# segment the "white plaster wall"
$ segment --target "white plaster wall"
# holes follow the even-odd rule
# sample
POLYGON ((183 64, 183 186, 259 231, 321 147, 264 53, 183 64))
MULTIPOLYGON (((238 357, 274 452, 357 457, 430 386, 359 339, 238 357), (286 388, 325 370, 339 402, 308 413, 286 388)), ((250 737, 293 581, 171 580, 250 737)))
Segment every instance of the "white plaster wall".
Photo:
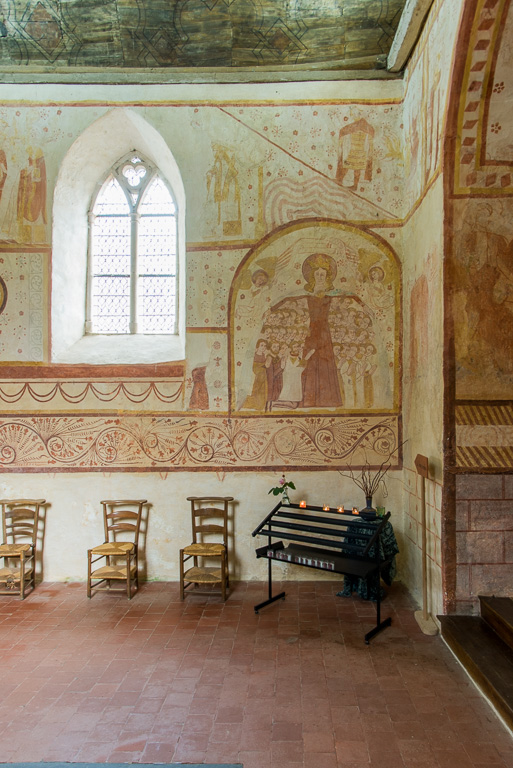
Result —
MULTIPOLYGON (((146 549, 146 570, 149 579, 178 580, 178 549, 190 541, 190 518, 187 495, 232 495, 237 500, 234 517, 232 570, 236 579, 266 580, 266 564, 256 560, 253 549, 260 543, 251 537, 251 532, 271 509, 276 498, 268 495, 268 489, 277 483, 280 472, 230 472, 222 477, 212 472, 174 472, 162 477, 157 473, 109 473, 3 473, 1 485, 1 497, 45 497, 49 502, 45 532, 43 574, 45 581, 85 581, 87 549, 103 539, 100 500, 106 498, 147 498, 151 504, 146 549)), ((198 139, 195 134, 178 131, 176 123, 169 124, 169 106, 218 101, 252 100, 272 105, 275 100, 285 100, 291 104, 305 103, 308 99, 349 102, 357 96, 366 109, 365 101, 400 100, 403 90, 401 81, 344 83, 343 82, 232 86, 23 86, 24 103, 38 107, 46 102, 70 103, 71 107, 62 109, 68 136, 59 138, 58 149, 48 149, 49 191, 54 189, 56 169, 79 134, 107 111, 106 107, 93 105, 92 101, 120 107, 148 100, 153 106, 141 108, 142 116, 163 135, 181 170, 186 186, 188 211, 187 240, 202 239, 201 202, 193 171, 195 157, 208 135, 198 139)), ((313 503, 364 505, 363 493, 335 471, 288 473, 297 486, 296 499, 304 498, 313 503)), ((399 472, 388 481, 389 497, 385 500, 376 494, 374 504, 385 503, 396 526, 402 514, 402 485, 399 472)), ((276 566, 276 573, 290 579, 331 578, 318 571, 292 566, 276 566)), ((10 107, 20 101, 20 86, 3 85, 0 90, 3 104, 10 107)), ((80 275, 68 263, 70 256, 63 248, 63 270, 70 273, 71 281, 81 282, 80 275)), ((118 159, 111 142, 109 160, 118 159)), ((69 322, 66 314, 59 317, 58 323, 69 322)), ((81 203, 83 213, 88 199, 86 195, 81 203)), ((393 125, 400 122, 394 110, 393 125)))
POLYGON ((404 495, 401 537, 404 545, 401 563, 405 581, 411 593, 422 603, 422 524, 421 481, 414 464, 417 453, 426 456, 429 462, 430 476, 425 485, 427 530, 428 611, 433 615, 443 612, 441 534, 441 500, 443 457, 443 360, 444 348, 442 271, 443 267, 443 179, 440 175, 418 210, 404 228, 403 235, 404 257, 403 274, 404 299, 403 316, 404 337, 403 404, 404 433, 407 439, 404 449, 404 495), (421 351, 416 377, 411 378, 409 356, 411 335, 416 331, 410 327, 410 313, 412 289, 418 279, 425 279, 427 286, 426 327, 428 335, 421 351))
MULTIPOLYGON (((250 535, 276 503, 276 497, 268 494, 269 488, 276 485, 281 473, 270 472, 258 473, 235 472, 226 474, 223 479, 215 473, 187 473, 177 472, 164 475, 149 473, 132 474, 124 473, 20 474, 4 475, 0 484, 0 495, 5 498, 46 498, 48 504, 44 537, 43 577, 45 581, 85 582, 87 569, 87 549, 103 541, 102 499, 131 498, 146 498, 151 504, 142 566, 149 580, 179 581, 179 548, 191 542, 191 535, 189 495, 210 495, 233 496, 235 500, 233 517, 231 522, 232 548, 230 569, 235 580, 267 580, 267 564, 255 557, 255 548, 265 543, 264 539, 250 535)), ((289 472, 287 478, 294 481, 297 489, 290 497, 294 502, 303 499, 315 504, 325 503, 364 506, 363 494, 353 483, 336 472, 289 472)), ((275 577, 296 580, 334 578, 317 570, 280 564, 275 566, 275 577)), ((388 484, 389 496, 385 501, 378 494, 374 500, 392 511, 392 523, 398 520, 401 501, 401 483, 398 477, 390 477, 388 484)))
POLYGON ((402 231, 403 277, 403 424, 405 437, 403 481, 404 487, 401 539, 403 543, 400 568, 409 590, 422 605, 422 568, 421 481, 416 471, 414 461, 417 453, 428 457, 431 475, 426 482, 427 554, 427 610, 434 616, 444 611, 443 604, 441 516, 443 488, 443 370, 444 348, 443 270, 445 244, 444 231, 444 133, 456 42, 464 0, 435 0, 420 38, 405 74, 405 90, 403 106, 405 182, 405 192, 411 208, 402 231), (410 328, 411 295, 415 284, 422 276, 428 285, 427 333, 416 374, 410 377, 410 341, 415 329, 410 328))

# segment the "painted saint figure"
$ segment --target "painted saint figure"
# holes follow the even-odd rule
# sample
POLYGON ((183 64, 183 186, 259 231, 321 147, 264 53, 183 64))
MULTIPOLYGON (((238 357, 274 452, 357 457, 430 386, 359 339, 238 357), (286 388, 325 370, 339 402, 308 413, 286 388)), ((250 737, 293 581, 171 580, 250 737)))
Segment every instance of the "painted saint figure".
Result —
POLYGON ((238 178, 238 172, 235 165, 235 154, 228 148, 216 143, 211 146, 215 155, 213 167, 207 172, 206 180, 207 186, 207 195, 210 191, 211 184, 213 188, 213 198, 218 208, 218 225, 223 223, 223 235, 240 235, 242 231, 241 206, 240 188, 238 178))
POLYGON ((266 362, 268 355, 267 345, 264 339, 260 339, 257 344, 257 348, 253 360, 253 368, 254 380, 251 394, 246 399, 243 405, 243 408, 260 411, 264 411, 267 403, 267 375, 266 362))
POLYGON ((302 377, 302 373, 309 358, 313 355, 315 350, 310 350, 305 357, 302 356, 300 344, 296 341, 291 343, 290 350, 286 350, 283 367, 283 384, 279 399, 276 403, 276 407, 291 408, 296 408, 300 405, 303 396, 302 377))
POLYGON ((282 351, 279 342, 275 341, 271 343, 270 352, 266 359, 265 363, 267 379, 267 395, 266 410, 272 410, 273 402, 279 400, 283 384, 283 374, 284 360, 282 351))
MULTIPOLYGON (((27 166, 20 171, 17 195, 17 202, 16 206, 18 227, 20 240, 27 242, 31 242, 31 225, 46 225, 46 169, 44 157, 42 151, 38 149, 34 154, 30 147, 27 166)), ((40 226, 41 231, 38 230, 36 239, 43 239, 43 230, 40 226)))
POLYGON ((308 408, 315 407, 338 407, 342 405, 342 399, 338 383, 338 375, 328 319, 332 297, 326 295, 327 291, 332 290, 336 269, 333 259, 323 254, 314 254, 307 258, 303 264, 303 274, 306 280, 305 290, 311 294, 307 299, 310 322, 309 332, 304 345, 304 355, 309 357, 302 375, 303 396, 301 405, 308 408))
POLYGON ((372 181, 372 175, 374 129, 365 119, 362 118, 344 127, 339 131, 339 156, 336 174, 336 179, 341 185, 349 172, 353 172, 353 183, 351 189, 356 190, 360 182, 360 178, 362 171, 366 181, 372 181))

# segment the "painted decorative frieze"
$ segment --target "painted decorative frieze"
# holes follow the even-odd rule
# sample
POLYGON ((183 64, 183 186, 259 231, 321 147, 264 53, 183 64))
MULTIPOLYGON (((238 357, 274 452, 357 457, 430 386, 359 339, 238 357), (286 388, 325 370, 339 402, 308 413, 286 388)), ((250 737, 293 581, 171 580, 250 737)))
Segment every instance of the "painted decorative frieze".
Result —
POLYGON ((457 403, 456 408, 457 465, 465 469, 485 469, 494 470, 498 469, 509 470, 513 465, 513 404, 511 400, 498 403, 470 401, 466 403, 457 403))
POLYGON ((40 416, 0 419, 0 467, 5 471, 83 471, 99 470, 110 471, 251 469, 261 470, 288 467, 300 469, 335 469, 347 467, 349 461, 354 468, 366 462, 380 466, 399 445, 397 420, 386 415, 362 416, 343 419, 318 416, 274 419, 212 418, 207 417, 116 415, 99 417, 98 416, 40 416))
POLYGON ((454 193, 459 194, 498 194, 511 193, 513 189, 513 162, 508 127, 513 85, 510 75, 513 62, 513 51, 511 44, 513 29, 513 13, 509 0, 479 0, 470 35, 468 52, 462 84, 460 105, 458 114, 454 185, 454 193))

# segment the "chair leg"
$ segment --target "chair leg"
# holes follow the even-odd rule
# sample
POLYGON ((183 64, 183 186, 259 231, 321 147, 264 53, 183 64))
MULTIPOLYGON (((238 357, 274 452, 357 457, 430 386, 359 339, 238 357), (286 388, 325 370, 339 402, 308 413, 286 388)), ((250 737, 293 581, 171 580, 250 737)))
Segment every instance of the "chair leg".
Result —
POLYGON ((127 596, 130 601, 132 596, 131 583, 131 559, 130 554, 128 551, 126 554, 127 583, 127 596))
POLYGON ((184 591, 184 561, 183 559, 184 555, 183 550, 180 550, 180 597, 181 601, 183 601, 185 596, 184 591))
POLYGON ((226 550, 222 555, 221 562, 221 567, 222 589, 222 595, 223 601, 226 601, 227 574, 226 564, 227 566, 226 550))
POLYGON ((25 597, 25 563, 24 552, 22 552, 20 559, 20 598, 22 601, 25 597))
POLYGON ((91 596, 91 573, 92 565, 91 561, 92 559, 92 555, 91 550, 88 550, 88 563, 87 584, 87 596, 90 600, 91 596))

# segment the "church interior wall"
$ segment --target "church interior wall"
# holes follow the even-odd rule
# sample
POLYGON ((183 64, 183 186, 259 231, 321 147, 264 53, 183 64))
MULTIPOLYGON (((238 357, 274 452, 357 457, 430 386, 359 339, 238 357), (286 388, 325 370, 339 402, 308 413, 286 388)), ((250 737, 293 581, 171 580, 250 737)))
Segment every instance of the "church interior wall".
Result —
POLYGON ((402 230, 404 310, 403 317, 403 413, 405 437, 403 475, 403 543, 401 560, 405 583, 422 602, 422 479, 415 466, 416 455, 426 456, 429 463, 429 476, 425 482, 427 592, 427 611, 434 615, 444 612, 442 526, 443 472, 444 461, 443 428, 444 387, 443 381, 444 341, 443 274, 445 239, 444 226, 443 141, 453 65, 453 55, 463 3, 435 2, 406 71, 403 119, 405 197, 409 205, 402 230))
MULTIPOLYGON (((3 496, 37 495, 48 499, 44 578, 79 580, 86 570, 58 556, 64 535, 94 542, 100 531, 99 500, 107 496, 143 495, 151 504, 146 543, 146 577, 177 579, 176 552, 190 533, 186 495, 214 492, 235 497, 235 571, 238 578, 265 578, 254 556, 250 532, 271 507, 268 490, 283 472, 297 485, 296 497, 314 502, 363 506, 360 490, 340 473, 369 463, 377 468, 403 440, 407 442, 392 457, 387 499, 379 492, 373 502, 390 508, 400 547, 399 576, 420 598, 420 481, 413 462, 417 453, 428 456, 431 474, 426 484, 430 608, 434 612, 475 608, 477 590, 509 594, 511 483, 511 312, 511 227, 510 90, 512 15, 508 4, 436 0, 402 81, 357 81, 267 85, 1 85, 0 118, 4 140, 0 156, 0 440, 3 496), (69 245, 55 227, 58 177, 87 131, 121 115, 159 139, 143 148, 150 153, 160 144, 176 164, 185 190, 183 298, 186 355, 147 344, 144 352, 95 359, 101 339, 88 359, 79 349, 62 357, 54 343, 55 308, 66 299, 58 285, 64 264, 83 275, 85 239, 78 223, 86 215, 87 195, 77 199, 69 245), (315 357, 304 359, 316 347, 330 358, 319 386, 315 357)), ((82 158, 87 171, 105 171, 101 151, 82 158)), ((286 578, 309 578, 289 567, 286 578)))
POLYGON ((446 302, 450 343, 445 375, 454 397, 454 407, 448 414, 446 428, 450 446, 451 502, 457 513, 447 526, 447 587, 451 609, 462 614, 478 610, 478 594, 511 595, 512 462, 513 307, 511 296, 513 292, 511 202, 513 189, 511 137, 513 11, 509 3, 497 3, 485 8, 475 3, 468 3, 458 47, 448 134, 446 192, 446 212, 448 220, 446 302))
MULTIPOLYGON (((189 535, 188 494, 215 493, 236 497, 235 540, 236 573, 242 578, 265 578, 253 555, 251 532, 273 504, 267 492, 283 472, 297 485, 297 496, 312 502, 364 506, 363 493, 339 471, 380 464, 399 446, 401 430, 402 298, 400 227, 404 206, 400 157, 401 83, 360 83, 357 98, 351 84, 274 86, 272 100, 263 86, 180 87, 38 86, 4 87, 1 112, 6 138, 0 216, 4 305, 0 318, 3 488, 4 496, 35 494, 48 500, 44 577, 58 580, 85 577, 85 566, 62 558, 62 535, 93 543, 100 533, 99 502, 102 497, 144 496, 152 504, 146 543, 148 578, 178 578, 176 554, 189 535), (58 206, 66 196, 66 179, 80 176, 75 143, 117 110, 158 134, 177 164, 185 189, 186 275, 186 358, 150 359, 139 363, 131 358, 95 365, 88 359, 55 357, 52 337, 55 323, 66 323, 66 291, 58 287, 59 274, 85 260, 85 240, 70 227, 68 243, 62 236, 63 218, 58 206), (299 400, 293 393, 295 345, 326 351, 328 362, 324 379, 308 360, 301 360, 308 386, 299 400), (258 344, 263 339, 268 356, 277 344, 280 352, 273 380, 265 378, 265 397, 257 386, 258 344), (280 358, 289 364, 291 372, 280 374, 280 358), (319 320, 330 334, 311 331, 319 320)), ((377 494, 374 501, 401 516, 400 451, 393 453, 387 500, 377 494)), ((90 185, 91 165, 103 178, 105 148, 97 154, 84 152, 84 186, 90 185)), ((76 218, 87 215, 87 195, 73 196, 69 185, 76 218)), ((290 578, 307 577, 290 568, 290 578)))

